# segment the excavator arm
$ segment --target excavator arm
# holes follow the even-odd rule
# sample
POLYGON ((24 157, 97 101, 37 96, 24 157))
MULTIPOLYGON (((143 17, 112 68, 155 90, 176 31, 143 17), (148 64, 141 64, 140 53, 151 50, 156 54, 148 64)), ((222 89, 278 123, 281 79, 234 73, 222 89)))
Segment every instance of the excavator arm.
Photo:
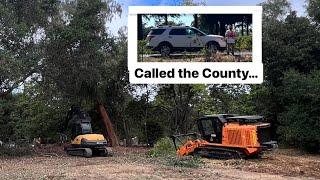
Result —
POLYGON ((110 142, 110 145, 114 147, 114 146, 118 146, 119 144, 118 139, 115 132, 110 119, 105 108, 103 104, 100 103, 98 106, 98 109, 100 114, 102 118, 103 123, 107 132, 107 136, 110 142))

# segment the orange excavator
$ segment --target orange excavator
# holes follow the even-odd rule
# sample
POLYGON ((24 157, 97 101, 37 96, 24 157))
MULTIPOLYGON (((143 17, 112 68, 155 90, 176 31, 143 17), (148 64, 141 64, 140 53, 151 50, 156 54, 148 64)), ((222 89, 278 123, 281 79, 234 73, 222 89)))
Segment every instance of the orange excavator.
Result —
POLYGON ((264 151, 273 149, 277 147, 277 142, 270 139, 270 123, 263 122, 263 116, 239 116, 232 114, 219 114, 217 115, 208 115, 196 120, 200 135, 200 139, 198 133, 194 133, 174 135, 172 137, 178 156, 192 155, 213 158, 223 159, 238 158, 259 157, 264 151), (179 142, 181 145, 177 147, 179 142))

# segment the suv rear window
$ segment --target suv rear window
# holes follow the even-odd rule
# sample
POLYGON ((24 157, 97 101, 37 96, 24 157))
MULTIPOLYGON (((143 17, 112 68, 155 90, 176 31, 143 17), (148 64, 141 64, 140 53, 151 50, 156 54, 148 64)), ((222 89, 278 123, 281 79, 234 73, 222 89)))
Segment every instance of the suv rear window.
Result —
POLYGON ((166 30, 164 29, 152 29, 149 34, 152 35, 160 35, 166 30))
POLYGON ((186 35, 186 29, 184 28, 179 28, 177 29, 172 29, 169 33, 169 35, 186 35))

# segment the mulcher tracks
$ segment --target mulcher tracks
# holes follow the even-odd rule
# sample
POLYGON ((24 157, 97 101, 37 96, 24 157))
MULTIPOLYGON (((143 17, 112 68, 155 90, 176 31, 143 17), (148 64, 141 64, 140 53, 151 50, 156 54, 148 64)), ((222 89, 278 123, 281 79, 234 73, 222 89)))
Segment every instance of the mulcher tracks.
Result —
POLYGON ((241 159, 245 158, 245 156, 241 151, 233 149, 227 148, 217 147, 203 146, 195 149, 194 154, 196 156, 200 156, 209 158, 222 159, 241 159))

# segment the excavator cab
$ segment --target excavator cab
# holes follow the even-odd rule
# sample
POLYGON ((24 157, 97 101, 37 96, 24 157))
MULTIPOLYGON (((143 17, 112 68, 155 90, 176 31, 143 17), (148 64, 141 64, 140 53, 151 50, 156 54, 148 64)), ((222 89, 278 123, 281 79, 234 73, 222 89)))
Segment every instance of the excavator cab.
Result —
POLYGON ((107 141, 102 134, 96 134, 92 132, 91 121, 90 116, 79 108, 80 107, 72 106, 67 115, 66 121, 67 127, 71 128, 71 144, 64 147, 67 154, 72 155, 78 156, 91 157, 92 155, 107 156, 108 152, 107 147, 108 142, 107 141))
POLYGON ((83 119, 79 119, 71 123, 73 124, 69 125, 71 126, 72 139, 74 139, 76 136, 84 134, 91 134, 92 132, 91 122, 91 118, 89 117, 83 119))

